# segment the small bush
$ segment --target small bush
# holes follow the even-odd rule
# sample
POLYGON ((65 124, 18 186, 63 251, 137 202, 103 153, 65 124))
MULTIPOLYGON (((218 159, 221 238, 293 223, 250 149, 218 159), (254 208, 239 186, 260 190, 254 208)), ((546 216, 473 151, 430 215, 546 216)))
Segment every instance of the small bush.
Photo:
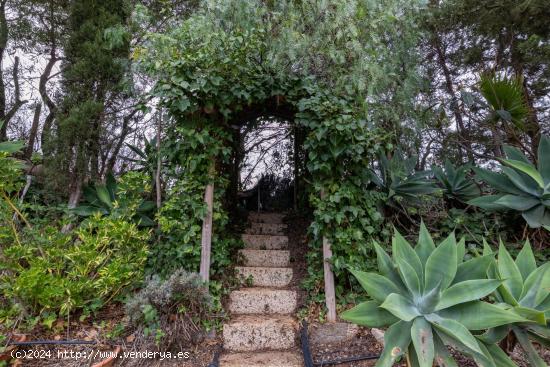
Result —
POLYGON ((178 269, 171 276, 164 280, 157 276, 153 276, 147 280, 144 288, 127 301, 126 312, 131 325, 143 333, 145 345, 152 342, 158 345, 162 342, 164 348, 173 348, 178 347, 182 351, 186 345, 197 343, 201 340, 203 326, 208 326, 208 320, 212 318, 214 307, 213 297, 209 293, 208 288, 202 281, 198 274, 188 272, 182 269, 178 269))
POLYGON ((124 218, 101 217, 96 214, 76 230, 76 240, 73 236, 60 233, 56 227, 49 227, 39 230, 27 230, 21 242, 5 248, 1 267, 10 271, 0 278, 1 290, 6 299, 19 299, 24 306, 34 313, 40 313, 44 311, 58 312, 65 315, 75 310, 90 307, 97 307, 111 300, 125 290, 133 287, 142 279, 144 265, 147 258, 149 233, 139 229, 136 224, 124 218))
MULTIPOLYGON (((65 316, 78 310, 93 311, 141 283, 144 276, 143 272, 148 252, 149 230, 140 229, 133 219, 140 202, 143 188, 134 176, 128 175, 121 180, 120 198, 126 203, 125 210, 121 210, 102 216, 98 213, 91 216, 83 222, 71 233, 66 234, 61 232, 58 225, 46 225, 42 223, 29 222, 20 215, 25 225, 21 225, 12 219, 15 204, 8 199, 0 200, 0 229, 0 246, 2 253, 0 260, 0 319, 8 323, 14 314, 14 310, 20 310, 19 314, 25 314, 30 317, 38 315, 54 315, 65 316)), ((14 188, 2 183, 0 190, 5 193, 14 188)))

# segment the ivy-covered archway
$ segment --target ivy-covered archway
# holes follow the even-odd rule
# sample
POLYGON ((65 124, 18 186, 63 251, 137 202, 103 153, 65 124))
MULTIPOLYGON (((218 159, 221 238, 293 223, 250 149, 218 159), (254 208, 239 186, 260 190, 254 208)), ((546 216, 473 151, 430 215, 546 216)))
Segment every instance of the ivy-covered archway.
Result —
MULTIPOLYGON (((213 217, 215 230, 212 244, 213 274, 220 270, 224 262, 215 258, 227 250, 222 237, 227 220, 225 201, 229 179, 227 174, 232 150, 232 126, 241 124, 256 116, 268 114, 285 116, 303 130, 308 173, 310 177, 309 202, 314 211, 314 220, 310 229, 312 236, 309 266, 318 268, 307 282, 322 283, 322 237, 332 242, 332 268, 341 285, 350 280, 344 270, 347 265, 360 267, 371 252, 371 239, 381 234, 382 219, 376 207, 382 195, 367 189, 367 168, 376 152, 389 145, 402 120, 414 112, 414 94, 417 89, 415 45, 418 35, 412 14, 418 7, 417 1, 389 0, 381 2, 353 1, 304 2, 227 0, 223 1, 208 1, 170 34, 150 34, 148 47, 136 50, 135 55, 143 68, 159 80, 154 93, 169 111, 173 121, 169 142, 181 173, 180 190, 175 189, 162 211, 167 212, 181 204, 189 210, 176 212, 173 225, 182 217, 191 219, 181 234, 190 241, 199 241, 201 234, 197 229, 206 212, 203 202, 203 190, 209 183, 215 186, 213 217), (191 208, 202 208, 195 213, 191 208)), ((336 292, 339 298, 342 288, 337 287, 336 292)))

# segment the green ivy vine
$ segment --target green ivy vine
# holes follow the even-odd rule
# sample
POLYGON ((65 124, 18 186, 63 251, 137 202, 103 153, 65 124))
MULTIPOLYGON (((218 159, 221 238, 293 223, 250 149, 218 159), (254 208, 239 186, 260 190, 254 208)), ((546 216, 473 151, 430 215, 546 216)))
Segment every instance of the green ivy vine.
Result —
MULTIPOLYGON (((419 36, 412 16, 419 8, 419 2, 406 0, 327 2, 306 1, 297 3, 290 1, 270 2, 235 0, 209 0, 178 27, 166 34, 148 34, 146 45, 133 51, 140 67, 158 80, 154 94, 171 113, 174 127, 168 148, 174 157, 174 180, 170 197, 161 211, 159 219, 165 238, 181 245, 163 245, 157 249, 155 262, 176 257, 190 269, 196 270, 200 239, 200 223, 204 214, 203 193, 209 165, 214 156, 219 167, 231 151, 230 137, 233 127, 243 125, 242 113, 262 105, 285 105, 294 111, 294 122, 307 131, 304 147, 308 157, 307 169, 312 181, 309 200, 315 214, 310 230, 309 276, 305 283, 313 300, 322 298, 321 239, 325 235, 332 243, 334 255, 332 261, 340 290, 355 284, 344 271, 344 264, 352 264, 358 268, 368 268, 374 264, 359 264, 373 253, 370 240, 389 236, 377 206, 386 199, 384 195, 367 189, 369 168, 377 151, 388 147, 405 116, 413 111, 417 79, 414 48, 419 36), (321 199, 322 189, 327 196, 321 199)), ((224 235, 223 226, 228 220, 222 204, 223 193, 229 174, 218 168, 216 176, 216 206, 213 272, 226 265, 229 250, 223 247, 224 235)))

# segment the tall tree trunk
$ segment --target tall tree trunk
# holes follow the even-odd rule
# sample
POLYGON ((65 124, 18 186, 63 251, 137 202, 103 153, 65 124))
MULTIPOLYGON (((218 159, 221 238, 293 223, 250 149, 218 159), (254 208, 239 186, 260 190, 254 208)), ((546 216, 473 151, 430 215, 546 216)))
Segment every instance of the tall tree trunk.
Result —
POLYGON ((57 61, 59 60, 56 54, 57 45, 57 41, 55 25, 55 19, 54 0, 49 0, 49 17, 51 26, 48 33, 50 50, 50 56, 45 68, 40 78, 39 85, 39 91, 42 101, 48 109, 48 113, 45 119, 42 131, 41 140, 41 147, 44 154, 47 157, 50 153, 50 149, 47 142, 51 135, 51 130, 57 110, 56 105, 47 93, 47 83, 51 75, 52 70, 57 61))
POLYGON ((511 38, 511 63, 517 78, 521 78, 524 97, 528 108, 528 114, 526 126, 526 133, 531 140, 531 144, 532 150, 530 154, 536 161, 537 157, 537 151, 540 139, 540 125, 531 94, 525 76, 524 66, 521 52, 517 47, 517 39, 514 34, 511 38))
POLYGON ((130 122, 135 115, 139 111, 138 109, 134 109, 127 115, 123 119, 123 124, 121 130, 121 135, 118 141, 113 150, 104 170, 106 173, 113 172, 116 161, 119 155, 126 138, 130 132, 130 122))
MULTIPOLYGON (((55 104, 48 94, 47 89, 47 83, 50 77, 52 70, 58 59, 56 55, 55 36, 52 35, 50 54, 50 57, 42 74, 39 81, 39 92, 43 102, 48 109, 48 113, 46 116, 43 127, 41 137, 41 147, 44 154, 49 155, 48 139, 50 138, 51 130, 57 109, 55 104)), ((53 33, 53 30, 49 31, 53 33)))
POLYGON ((38 131, 42 106, 42 103, 37 103, 35 107, 33 120, 30 131, 27 146, 24 153, 24 157, 29 160, 31 157, 34 150, 34 146, 38 131))
POLYGON ((473 162, 474 158, 471 152, 472 150, 471 143, 468 132, 464 124, 463 117, 460 110, 458 97, 456 97, 456 93, 449 68, 448 68, 446 55, 439 37, 436 30, 433 30, 432 44, 437 54, 437 58, 445 79, 445 88, 451 99, 451 108, 457 124, 459 137, 462 141, 460 142, 459 149, 462 156, 462 150, 461 146, 463 143, 467 148, 468 161, 473 162))
MULTIPOLYGON (((27 102, 20 99, 20 93, 19 76, 18 74, 20 59, 16 56, 14 60, 12 75, 14 86, 14 103, 11 108, 6 111, 7 106, 6 104, 5 87, 3 79, 0 76, 0 120, 4 122, 0 130, 0 140, 7 140, 7 131, 9 123, 14 116, 21 107, 27 102)), ((2 73, 2 69, 0 66, 0 74, 2 73)), ((5 52, 2 49, 0 52, 1 53, 5 52)), ((0 64, 1 64, 3 60, 0 60, 0 64)))
POLYGON ((157 153, 157 165, 155 175, 156 197, 156 204, 158 209, 160 209, 162 201, 161 192, 161 175, 162 161, 160 152, 161 134, 163 115, 162 117, 162 112, 160 112, 157 127, 156 151, 157 153))
POLYGON ((8 44, 9 36, 9 30, 6 15, 6 6, 7 0, 0 0, 0 119, 3 123, 0 129, 0 141, 7 140, 7 132, 10 121, 18 110, 27 101, 20 101, 20 93, 18 73, 19 65, 19 57, 15 57, 12 74, 14 86, 14 105, 8 110, 6 98, 5 84, 3 73, 4 72, 3 63, 6 49, 8 44))
POLYGON ((3 141, 7 139, 7 129, 8 121, 5 121, 6 110, 6 100, 5 85, 3 73, 3 66, 4 56, 8 41, 9 34, 8 33, 8 27, 5 10, 6 6, 6 0, 1 0, 0 3, 0 121, 4 121, 3 125, 0 129, 0 141, 3 141))

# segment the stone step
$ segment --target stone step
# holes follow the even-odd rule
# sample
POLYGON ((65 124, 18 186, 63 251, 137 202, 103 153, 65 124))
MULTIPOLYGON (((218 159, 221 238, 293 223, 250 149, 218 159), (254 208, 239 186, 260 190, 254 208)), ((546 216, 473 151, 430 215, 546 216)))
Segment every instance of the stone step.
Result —
POLYGON ((247 249, 243 249, 238 251, 244 258, 244 265, 248 266, 257 267, 257 266, 264 267, 285 267, 289 266, 290 262, 290 251, 286 250, 261 250, 247 249))
POLYGON ((267 352, 247 353, 232 353, 221 356, 220 361, 220 366, 223 367, 303 367, 304 365, 303 358, 300 352, 296 351, 271 351, 267 352))
POLYGON ((245 244, 245 248, 252 249, 266 249, 270 250, 281 249, 287 248, 288 244, 288 237, 279 235, 263 235, 243 234, 242 239, 245 244))
POLYGON ((295 310, 297 303, 297 292, 289 290, 262 288, 248 288, 232 291, 230 295, 230 304, 229 309, 234 314, 290 314, 295 310))
POLYGON ((283 287, 288 286, 291 281, 293 276, 293 272, 292 268, 282 267, 235 267, 238 273, 246 278, 252 277, 252 285, 258 287, 283 287))
POLYGON ((259 212, 261 213, 255 212, 250 212, 248 216, 248 220, 251 222, 273 223, 283 223, 283 219, 286 215, 282 213, 271 213, 259 212))
POLYGON ((269 235, 284 235, 284 231, 286 230, 286 224, 276 223, 269 223, 253 222, 250 227, 246 228, 245 231, 246 234, 257 234, 262 235, 260 234, 269 235))
POLYGON ((268 317, 264 316, 246 316, 239 316, 224 324, 223 328, 224 348, 231 351, 244 352, 263 350, 285 350, 294 347, 296 343, 298 324, 291 316, 279 316, 273 315, 268 317))

